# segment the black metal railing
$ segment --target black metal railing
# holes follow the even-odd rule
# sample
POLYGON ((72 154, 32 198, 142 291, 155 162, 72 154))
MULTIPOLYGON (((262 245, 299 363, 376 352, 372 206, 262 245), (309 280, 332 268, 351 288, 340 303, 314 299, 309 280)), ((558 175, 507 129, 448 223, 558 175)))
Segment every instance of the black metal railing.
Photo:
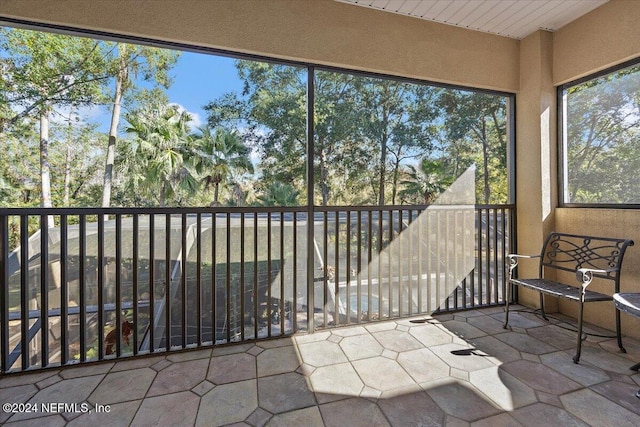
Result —
POLYGON ((307 207, 267 208, 38 208, 0 209, 0 364, 2 373, 266 338, 342 325, 500 304, 505 296, 506 256, 512 246, 515 214, 513 205, 486 205, 473 208, 450 206, 315 207, 311 215, 307 207))

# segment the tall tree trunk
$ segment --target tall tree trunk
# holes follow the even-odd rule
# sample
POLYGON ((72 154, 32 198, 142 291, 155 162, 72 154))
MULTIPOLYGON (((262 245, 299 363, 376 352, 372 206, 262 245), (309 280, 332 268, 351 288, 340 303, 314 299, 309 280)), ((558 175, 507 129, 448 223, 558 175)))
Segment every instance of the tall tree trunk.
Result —
POLYGON ((70 199, 71 163, 71 141, 67 141, 65 160, 64 175, 64 186, 63 203, 65 207, 69 206, 70 199))
POLYGON ((485 200, 484 203, 488 204, 490 197, 489 179, 488 150, 488 143, 486 131, 486 117, 482 117, 482 133, 483 155, 483 163, 484 185, 484 196, 485 200))
POLYGON ((385 178, 386 172, 387 150, 387 146, 386 123, 383 132, 383 136, 381 142, 380 165, 379 188, 379 199, 378 204, 381 206, 385 205, 385 178))
MULTIPOLYGON (((44 208, 52 208, 51 191, 50 165, 49 158, 49 129, 50 119, 49 117, 50 111, 47 106, 40 116, 40 163, 41 185, 41 206, 44 208)), ((48 215, 48 227, 50 228, 54 226, 54 219, 52 215, 48 215)))
POLYGON ((214 185, 214 206, 218 206, 219 204, 219 182, 215 182, 214 185))
POLYGON ((394 163, 393 183, 392 184, 392 204, 395 205, 396 203, 397 187, 399 176, 399 170, 400 166, 399 155, 394 163))
POLYGON ((121 110, 121 104, 125 86, 128 79, 128 67, 126 53, 126 44, 119 44, 119 69, 116 78, 114 98, 114 102, 110 126, 107 152, 104 175, 104 179, 102 201, 102 207, 109 207, 111 198, 113 175, 113 170, 115 158, 115 152, 117 136, 117 130, 120 118, 121 110))

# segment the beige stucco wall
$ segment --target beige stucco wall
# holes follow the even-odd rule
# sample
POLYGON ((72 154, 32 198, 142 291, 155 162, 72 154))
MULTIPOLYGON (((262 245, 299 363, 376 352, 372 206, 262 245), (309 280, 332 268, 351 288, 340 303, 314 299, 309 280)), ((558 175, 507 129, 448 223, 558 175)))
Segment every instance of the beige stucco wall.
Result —
POLYGON ((600 70, 640 56, 640 1, 634 0, 611 0, 603 5, 562 28, 554 33, 553 74, 554 84, 558 85, 584 76, 600 70))
POLYGON ((476 32, 422 20, 328 0, 242 0, 158 0, 148 1, 126 0, 1 0, 0 16, 10 17, 198 45, 370 71, 513 92, 519 87, 518 40, 476 32))

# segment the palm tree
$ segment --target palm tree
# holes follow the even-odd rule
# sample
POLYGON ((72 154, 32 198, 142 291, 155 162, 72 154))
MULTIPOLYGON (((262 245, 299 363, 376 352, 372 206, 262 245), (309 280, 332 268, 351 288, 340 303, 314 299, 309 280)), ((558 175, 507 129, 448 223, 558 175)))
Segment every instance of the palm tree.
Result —
POLYGON ((298 204, 299 191, 295 190, 291 185, 278 182, 271 184, 262 195, 258 197, 258 206, 294 206, 298 204))
POLYGON ((250 159, 250 150, 234 132, 219 128, 214 131, 209 126, 197 128, 199 133, 194 137, 195 145, 193 150, 195 170, 207 189, 213 186, 214 190, 214 196, 213 205, 219 205, 219 193, 220 185, 227 182, 231 176, 244 173, 253 173, 254 169, 250 159))
POLYGON ((168 199, 180 192, 194 194, 198 188, 198 183, 195 177, 195 171, 191 161, 189 149, 192 142, 187 123, 191 120, 191 116, 184 110, 180 110, 177 106, 165 103, 152 103, 125 116, 128 123, 127 132, 134 135, 135 139, 127 149, 127 156, 124 160, 128 183, 129 187, 134 190, 146 190, 148 195, 159 194, 159 206, 165 206, 168 199))
POLYGON ((444 166, 441 161, 424 158, 420 162, 417 168, 413 165, 408 165, 407 177, 401 181, 402 188, 398 193, 402 201, 407 201, 428 204, 432 203, 451 183, 452 179, 445 175, 444 166))

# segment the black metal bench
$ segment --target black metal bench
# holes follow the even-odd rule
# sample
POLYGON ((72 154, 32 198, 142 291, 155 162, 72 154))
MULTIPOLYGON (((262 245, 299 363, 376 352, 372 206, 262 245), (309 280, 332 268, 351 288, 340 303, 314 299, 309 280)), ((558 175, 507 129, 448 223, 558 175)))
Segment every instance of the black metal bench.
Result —
MULTIPOLYGON (((547 319, 544 308, 544 294, 579 302, 577 341, 577 351, 573 359, 575 363, 579 361, 581 350, 583 324, 583 306, 586 302, 609 301, 613 300, 612 294, 620 291, 620 272, 625 251, 627 247, 634 244, 633 240, 577 235, 553 232, 546 237, 540 255, 527 255, 509 254, 509 286, 507 286, 506 311, 504 329, 508 328, 509 314, 509 304, 511 297, 511 285, 522 286, 540 292, 540 307, 543 318, 547 319), (532 259, 539 258, 539 270, 537 278, 514 278, 514 272, 520 259, 532 259), (544 278, 545 269, 553 269, 575 273, 577 280, 576 285, 571 285, 544 278), (613 291, 609 294, 586 290, 594 277, 614 282, 613 291)), ((616 331, 618 345, 621 351, 626 352, 622 344, 620 322, 620 314, 618 310, 614 310, 616 314, 616 331)))
MULTIPOLYGON (((624 312, 632 316, 636 317, 640 317, 640 293, 614 293, 613 297, 614 303, 618 311, 624 312)), ((629 369, 636 371, 640 370, 640 363, 638 363, 633 366, 629 369)), ((640 398, 640 389, 636 393, 636 397, 640 398)))

